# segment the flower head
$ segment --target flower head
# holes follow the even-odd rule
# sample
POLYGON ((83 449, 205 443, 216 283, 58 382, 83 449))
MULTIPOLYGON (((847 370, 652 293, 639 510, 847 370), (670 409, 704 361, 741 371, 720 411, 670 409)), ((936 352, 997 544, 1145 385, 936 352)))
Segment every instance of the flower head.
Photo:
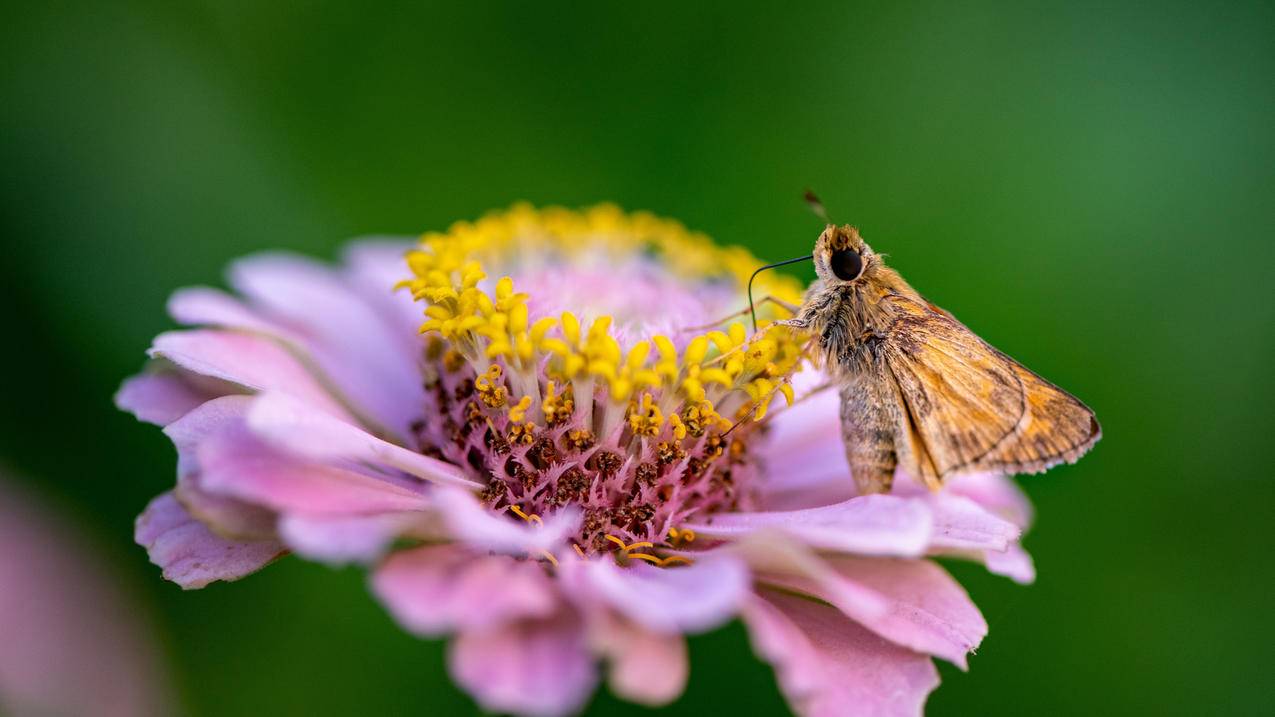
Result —
MULTIPOLYGON (((658 705, 679 695, 686 679, 685 634, 710 629, 738 615, 749 625, 758 654, 773 663, 790 704, 802 714, 914 714, 937 682, 930 655, 963 665, 987 628, 963 590, 927 555, 948 554, 983 560, 991 570, 1030 581, 1031 564, 1016 542, 1029 510, 1011 482, 997 475, 962 478, 944 493, 929 493, 900 476, 894 495, 855 496, 840 445, 836 393, 818 390, 825 378, 803 362, 804 336, 765 324, 755 337, 730 316, 746 305, 741 287, 758 262, 743 249, 724 249, 670 221, 605 205, 581 212, 520 206, 421 239, 413 250, 392 242, 356 242, 338 269, 287 255, 256 257, 237 263, 230 278, 243 299, 211 289, 183 289, 169 305, 177 321, 199 327, 158 336, 147 372, 126 382, 116 400, 144 420, 163 425, 179 450, 177 486, 153 502, 139 519, 137 537, 169 578, 188 588, 240 577, 285 554, 372 566, 372 588, 405 629, 421 635, 455 634, 450 664, 454 678, 487 709, 539 715, 568 714, 584 704, 604 664, 612 690, 629 699, 658 705)), ((798 302, 801 288, 789 278, 764 278, 760 294, 798 302)), ((761 318, 783 319, 784 310, 767 303, 761 318)))
MULTIPOLYGON (((414 425, 414 442, 440 459, 468 467, 486 484, 479 496, 488 507, 535 523, 543 515, 571 506, 582 512, 582 522, 570 545, 581 554, 612 552, 660 565, 691 560, 683 555, 656 556, 656 548, 680 548, 690 535, 677 529, 685 521, 751 505, 759 466, 747 449, 771 401, 781 393, 792 398, 789 379, 801 362, 800 338, 781 330, 749 343, 741 321, 700 333, 687 328, 711 323, 738 308, 740 279, 756 265, 748 255, 720 249, 671 222, 603 206, 583 213, 522 207, 425 238, 407 257, 414 277, 401 283, 424 307, 426 397, 422 419, 414 425)), ((796 299, 799 288, 781 277, 767 287, 796 299)))

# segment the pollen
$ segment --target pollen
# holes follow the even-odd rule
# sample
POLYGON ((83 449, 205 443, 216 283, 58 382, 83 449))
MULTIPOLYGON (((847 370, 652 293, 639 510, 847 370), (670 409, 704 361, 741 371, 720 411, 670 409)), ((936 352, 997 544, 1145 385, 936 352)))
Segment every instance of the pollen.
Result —
POLYGON ((502 369, 497 365, 493 365, 475 380, 475 388, 484 404, 491 408, 502 408, 507 402, 508 391, 501 381, 502 369))
POLYGON ((575 429, 567 432, 566 437, 568 444, 578 452, 581 452, 590 449, 596 443, 596 439, 592 431, 585 429, 575 429))
POLYGON ((509 423, 507 439, 511 445, 532 445, 535 440, 535 428, 534 424, 528 423, 509 423))
POLYGON ((574 402, 571 392, 570 386, 560 393, 555 392, 556 384, 551 380, 546 383, 546 394, 543 399, 541 407, 544 415, 546 424, 550 426, 558 426, 568 421, 574 410, 574 402))
POLYGON ((532 404, 532 400, 531 396, 523 396, 520 401, 508 410, 507 416, 511 422, 519 423, 524 421, 528 410, 532 404))
POLYGON ((688 529, 679 529, 675 527, 668 530, 668 543, 674 547, 685 547, 694 541, 696 536, 695 531, 688 529))
POLYGON ((665 423, 664 417, 658 406, 654 405, 651 394, 645 393, 642 398, 641 404, 630 408, 629 419, 631 430, 635 435, 651 437, 658 436, 663 428, 665 423))

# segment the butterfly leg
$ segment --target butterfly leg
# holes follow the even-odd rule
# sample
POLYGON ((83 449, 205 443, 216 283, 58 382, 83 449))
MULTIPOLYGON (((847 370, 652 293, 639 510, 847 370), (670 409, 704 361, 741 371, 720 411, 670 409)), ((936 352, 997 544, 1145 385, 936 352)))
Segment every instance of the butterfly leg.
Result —
POLYGON ((756 302, 759 304, 768 303, 772 303, 784 309, 790 313, 795 315, 800 311, 800 306, 782 300, 777 298, 772 295, 768 295, 756 302))
MULTIPOLYGON (((716 321, 702 325, 680 329, 678 333, 683 333, 710 330, 717 327, 732 319, 747 316, 751 313, 750 309, 746 308, 730 314, 716 321)), ((800 307, 789 303, 770 295, 767 295, 756 302, 758 305, 766 303, 772 303, 795 315, 799 311, 800 307)))
POLYGON ((804 329, 809 328, 809 323, 807 320, 799 318, 792 318, 773 322, 770 326, 781 326, 799 329, 804 329))
POLYGON ((799 396, 797 396, 791 405, 796 406, 817 396, 836 385, 835 381, 825 381, 812 388, 799 396))

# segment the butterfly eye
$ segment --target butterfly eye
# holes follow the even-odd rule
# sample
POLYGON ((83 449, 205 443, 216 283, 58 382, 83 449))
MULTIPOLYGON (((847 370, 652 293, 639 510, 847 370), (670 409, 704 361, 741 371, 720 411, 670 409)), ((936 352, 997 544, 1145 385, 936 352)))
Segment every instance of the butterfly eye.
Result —
POLYGON ((844 281, 851 281, 859 276, 863 267, 862 258, 856 251, 849 249, 844 249, 833 252, 830 258, 830 267, 837 278, 844 281))

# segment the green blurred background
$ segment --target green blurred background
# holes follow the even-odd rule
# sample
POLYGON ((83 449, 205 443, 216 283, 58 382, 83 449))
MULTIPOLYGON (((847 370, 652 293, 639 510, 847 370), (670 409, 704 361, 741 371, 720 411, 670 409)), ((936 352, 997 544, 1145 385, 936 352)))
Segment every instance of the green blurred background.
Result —
MULTIPOLYGON (((946 667, 931 714, 1258 714, 1272 705, 1275 475, 1258 448, 1272 438, 1275 236, 1275 11, 1270 3, 1180 4, 783 3, 469 4, 463 9, 402 4, 125 2, 11 5, 0 33, 1 302, 5 331, 0 460, 81 524, 158 625, 184 706, 191 715, 376 713, 469 714, 476 709, 445 677, 442 645, 405 636, 367 594, 362 574, 288 560, 246 580, 187 594, 164 582, 131 539, 132 517, 174 478, 174 452, 159 431, 113 409, 110 395, 141 363, 150 337, 169 326, 162 304, 176 286, 217 282, 230 259, 262 248, 288 248, 331 258, 345 238, 364 233, 417 233, 520 200, 578 205, 604 200, 655 211, 776 260, 805 250, 819 227, 798 198, 814 186, 837 220, 854 222, 912 283, 998 346, 1084 399, 1104 422, 1105 438, 1081 464, 1023 480, 1040 513, 1029 539, 1041 579, 1026 589, 963 564, 952 566, 988 616, 991 632, 966 675, 946 667)), ((769 669, 754 659, 740 626, 693 639, 691 687, 667 714, 784 711, 769 669)), ((644 713, 602 692, 589 708, 594 715, 644 713)))

